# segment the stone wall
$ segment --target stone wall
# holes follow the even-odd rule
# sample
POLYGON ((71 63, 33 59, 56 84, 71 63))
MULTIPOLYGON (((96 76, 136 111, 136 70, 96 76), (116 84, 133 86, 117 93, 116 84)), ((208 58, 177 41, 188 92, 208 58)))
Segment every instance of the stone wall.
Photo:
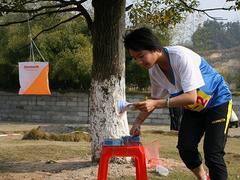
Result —
POLYGON ((41 96, 23 95, 19 95, 11 93, 6 93, 0 92, 0 120, 3 121, 28 122, 39 122, 50 123, 88 123, 88 95, 83 93, 74 93, 64 94, 54 93, 50 96, 41 96))
MULTIPOLYGON (((89 98, 88 94, 84 93, 65 93, 67 94, 54 93, 50 96, 45 96, 19 95, 14 93, 0 92, 0 121, 17 122, 57 123, 79 123, 83 124, 88 123, 89 108, 89 98)), ((170 124, 168 109, 158 109, 153 112, 144 123, 148 124, 170 124)), ((130 93, 132 94, 127 94, 127 100, 130 102, 135 102, 146 98, 146 94, 134 94, 130 93)), ((233 101, 234 106, 233 108, 238 116, 240 118, 240 96, 234 96, 233 101)), ((128 119, 129 123, 133 122, 138 112, 128 112, 128 119)))

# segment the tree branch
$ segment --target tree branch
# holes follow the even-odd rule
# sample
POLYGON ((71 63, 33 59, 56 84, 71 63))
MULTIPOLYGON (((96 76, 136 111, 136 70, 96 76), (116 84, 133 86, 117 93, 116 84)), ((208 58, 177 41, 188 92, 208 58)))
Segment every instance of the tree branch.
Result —
POLYGON ((61 10, 53 11, 46 12, 33 15, 31 18, 20 21, 7 22, 7 23, 0 24, 0 28, 2 26, 7 26, 15 24, 26 23, 26 22, 34 20, 36 17, 42 16, 48 14, 48 15, 50 14, 59 13, 66 12, 77 11, 77 9, 75 8, 68 8, 70 9, 65 9, 61 10))
POLYGON ((60 25, 70 21, 77 18, 78 17, 83 15, 80 13, 70 18, 60 22, 60 23, 57 24, 48 28, 44 29, 41 31, 35 36, 34 36, 33 40, 34 40, 40 35, 44 32, 45 32, 49 31, 59 26, 60 25))
MULTIPOLYGON (((81 16, 83 14, 80 13, 76 15, 63 21, 62 21, 59 23, 55 25, 48 28, 44 29, 38 33, 38 34, 34 36, 32 40, 34 41, 39 36, 43 33, 51 30, 57 27, 62 24, 66 23, 74 19, 76 19, 76 18, 81 16)), ((21 49, 23 49, 30 45, 30 43, 20 48, 19 47, 19 51, 21 49)))
POLYGON ((131 4, 125 8, 125 11, 129 11, 133 6, 133 4, 131 4))
POLYGON ((18 12, 23 13, 37 13, 42 10, 46 9, 61 8, 66 7, 72 4, 58 4, 56 5, 42 6, 36 9, 18 9, 12 8, 0 7, 0 11, 5 12, 20 13, 18 12))
POLYGON ((84 17, 85 18, 89 29, 92 34, 92 27, 93 21, 91 17, 87 11, 81 4, 82 3, 78 4, 77 9, 78 7, 78 9, 84 17))
POLYGON ((30 3, 49 2, 58 2, 62 4, 60 4, 49 6, 42 6, 36 9, 22 9, 12 8, 8 8, 8 6, 0 6, 0 12, 22 13, 38 13, 34 15, 29 19, 27 19, 19 21, 15 21, 2 24, 0 24, 0 26, 6 26, 14 24, 24 23, 30 20, 30 21, 36 18, 36 17, 48 14, 59 13, 63 12, 78 11, 85 17, 87 23, 90 30, 91 30, 92 26, 92 20, 90 16, 87 11, 81 4, 87 1, 88 0, 82 0, 78 1, 74 0, 67 1, 63 0, 44 0, 38 1, 34 0, 30 0, 21 4, 21 5, 25 5, 30 3), (71 5, 75 5, 78 7, 74 8, 71 8, 54 11, 49 11, 42 13, 38 12, 45 9, 59 8, 63 8, 71 5))
POLYGON ((223 10, 234 10, 232 9, 237 10, 233 7, 235 6, 231 6, 228 8, 218 8, 204 9, 199 9, 191 7, 185 2, 183 0, 179 0, 184 6, 190 9, 195 11, 204 13, 205 15, 214 20, 224 20, 224 19, 211 16, 206 12, 208 11, 223 10))
POLYGON ((27 1, 21 4, 22 6, 25 5, 33 3, 48 2, 59 2, 59 4, 57 4, 41 6, 39 8, 35 9, 20 9, 16 7, 12 8, 10 8, 11 4, 7 3, 6 4, 2 3, 2 5, 0 2, 0 12, 13 12, 18 13, 16 12, 23 13, 37 13, 42 10, 46 9, 61 8, 69 6, 76 5, 76 6, 83 3, 87 1, 88 0, 83 0, 79 1, 73 0, 68 1, 62 0, 43 0, 39 1, 31 0, 29 1, 27 1))

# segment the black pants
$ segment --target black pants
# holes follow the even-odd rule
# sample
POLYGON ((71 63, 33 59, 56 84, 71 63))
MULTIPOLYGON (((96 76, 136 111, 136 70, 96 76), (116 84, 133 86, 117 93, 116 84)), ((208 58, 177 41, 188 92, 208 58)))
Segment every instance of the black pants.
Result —
POLYGON ((183 108, 179 107, 181 108, 172 107, 170 109, 169 107, 170 119, 170 130, 174 130, 178 131, 180 128, 181 121, 183 116, 183 108))
POLYGON ((203 112, 197 112, 186 110, 185 109, 179 133, 178 142, 177 148, 179 149, 179 154, 183 161, 190 170, 196 168, 202 164, 202 159, 200 154, 198 150, 198 145, 205 132, 203 150, 204 148, 204 154, 206 166, 208 167, 211 180, 226 180, 228 175, 226 165, 224 159, 224 148, 226 143, 227 137, 227 133, 229 121, 231 115, 232 105, 231 101, 218 106, 208 109, 203 112))

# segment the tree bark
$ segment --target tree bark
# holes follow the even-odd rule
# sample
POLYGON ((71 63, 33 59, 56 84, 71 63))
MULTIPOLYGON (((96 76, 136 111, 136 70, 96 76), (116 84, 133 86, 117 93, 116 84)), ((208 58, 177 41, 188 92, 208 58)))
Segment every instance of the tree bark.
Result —
POLYGON ((129 134, 129 131, 126 113, 119 115, 116 112, 116 102, 120 99, 125 99, 125 52, 123 44, 123 38, 125 30, 125 0, 93 0, 94 13, 93 32, 93 55, 92 78, 90 94, 90 126, 92 138, 92 160, 97 161, 99 160, 101 149, 101 144, 105 138, 118 138, 129 134))

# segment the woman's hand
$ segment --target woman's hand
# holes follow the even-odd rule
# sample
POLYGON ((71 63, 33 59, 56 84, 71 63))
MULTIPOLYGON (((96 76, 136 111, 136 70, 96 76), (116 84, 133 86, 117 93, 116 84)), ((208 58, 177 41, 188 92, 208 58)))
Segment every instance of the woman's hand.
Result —
POLYGON ((148 100, 140 102, 139 102, 135 104, 135 107, 141 111, 150 112, 154 110, 156 107, 157 109, 157 100, 148 100))
POLYGON ((137 122, 134 122, 134 123, 130 131, 130 135, 136 136, 140 135, 140 132, 141 124, 137 122))

